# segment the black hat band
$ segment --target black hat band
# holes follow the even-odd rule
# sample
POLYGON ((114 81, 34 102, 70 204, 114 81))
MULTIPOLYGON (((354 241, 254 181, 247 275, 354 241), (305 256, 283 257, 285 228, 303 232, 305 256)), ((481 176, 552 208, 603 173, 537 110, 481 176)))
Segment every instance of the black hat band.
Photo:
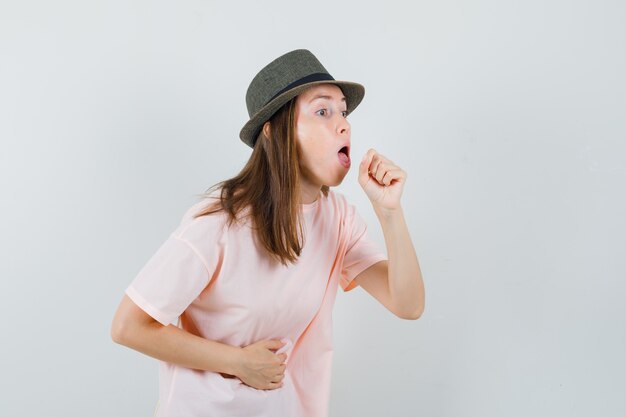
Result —
POLYGON ((264 106, 280 95, 287 91, 304 84, 317 81, 321 81, 326 80, 333 81, 335 80, 330 74, 326 73, 313 73, 299 79, 291 83, 282 89, 273 96, 265 102, 264 106))

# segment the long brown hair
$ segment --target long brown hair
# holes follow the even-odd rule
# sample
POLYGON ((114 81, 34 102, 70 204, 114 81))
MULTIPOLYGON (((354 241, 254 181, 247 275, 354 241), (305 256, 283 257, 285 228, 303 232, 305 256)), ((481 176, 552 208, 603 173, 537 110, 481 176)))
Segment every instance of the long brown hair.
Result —
MULTIPOLYGON (((205 193, 205 197, 220 188, 220 199, 196 214, 194 218, 222 211, 228 213, 228 226, 239 220, 246 208, 250 209, 248 215, 252 220, 252 226, 259 241, 271 257, 285 265, 289 262, 295 263, 300 255, 303 247, 303 233, 301 219, 300 192, 300 170, 296 137, 296 113, 295 108, 296 98, 293 98, 279 109, 270 119, 270 134, 267 138, 261 128, 248 162, 236 176, 213 185, 205 193)), ((329 188, 325 184, 321 189, 323 195, 327 196, 329 188)))

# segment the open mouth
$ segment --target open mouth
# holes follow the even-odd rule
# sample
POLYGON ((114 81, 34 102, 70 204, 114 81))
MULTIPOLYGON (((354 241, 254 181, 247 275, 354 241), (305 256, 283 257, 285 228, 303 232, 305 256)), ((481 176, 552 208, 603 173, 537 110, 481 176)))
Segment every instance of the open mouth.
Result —
POLYGON ((343 146, 338 152, 338 157, 340 162, 345 168, 349 168, 351 163, 350 159, 349 154, 350 151, 349 146, 343 146))

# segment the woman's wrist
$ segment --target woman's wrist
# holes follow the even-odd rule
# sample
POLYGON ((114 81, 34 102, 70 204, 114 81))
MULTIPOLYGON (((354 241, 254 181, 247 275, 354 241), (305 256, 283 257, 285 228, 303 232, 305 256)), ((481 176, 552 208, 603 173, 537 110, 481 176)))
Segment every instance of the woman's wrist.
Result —
POLYGON ((245 354, 245 350, 239 347, 235 346, 229 346, 229 351, 226 357, 225 365, 226 365, 225 373, 239 378, 242 362, 243 364, 245 354))

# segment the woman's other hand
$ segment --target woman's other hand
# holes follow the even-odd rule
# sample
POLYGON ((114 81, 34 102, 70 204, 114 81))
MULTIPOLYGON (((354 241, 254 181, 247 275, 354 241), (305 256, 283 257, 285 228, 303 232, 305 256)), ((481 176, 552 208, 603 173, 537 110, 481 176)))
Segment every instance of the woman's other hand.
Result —
POLYGON ((400 200, 404 186, 407 177, 407 173, 393 162, 373 149, 369 149, 363 158, 359 167, 359 172, 358 181, 373 205, 375 209, 380 209, 388 211, 394 211, 400 208, 400 200))
POLYGON ((286 367, 285 361, 288 356, 284 353, 276 354, 275 352, 286 344, 279 340, 263 340, 242 348, 242 357, 236 375, 243 383, 254 388, 259 389, 266 390, 279 388, 283 386, 282 380, 283 380, 286 367))

